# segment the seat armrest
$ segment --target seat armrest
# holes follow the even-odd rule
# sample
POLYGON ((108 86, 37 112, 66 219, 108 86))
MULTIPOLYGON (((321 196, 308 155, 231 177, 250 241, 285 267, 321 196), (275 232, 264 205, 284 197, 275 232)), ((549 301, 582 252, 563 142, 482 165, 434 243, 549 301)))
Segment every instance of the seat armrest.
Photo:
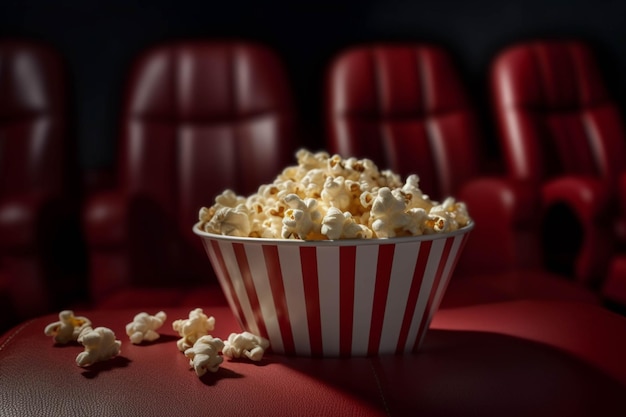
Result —
POLYGON ((554 179, 545 184, 542 189, 542 196, 545 207, 550 207, 558 203, 563 203, 572 210, 579 218, 583 222, 591 222, 612 220, 612 217, 607 217, 613 205, 611 198, 611 189, 607 183, 598 178, 579 176, 565 176, 554 179))
POLYGON ((540 193, 530 182, 514 180, 503 177, 481 177, 467 183, 457 192, 456 199, 466 203, 469 213, 476 225, 472 232, 458 266, 459 273, 471 273, 475 271, 500 271, 512 268, 536 266, 538 258, 537 245, 534 241, 539 221, 540 193))
POLYGON ((93 194, 87 200, 84 206, 83 213, 83 225, 87 244, 91 247, 109 247, 118 246, 127 241, 127 226, 128 210, 123 193, 116 190, 108 190, 93 194))
POLYGON ((525 225, 537 218, 533 213, 540 207, 540 195, 535 186, 529 181, 516 180, 504 177, 493 176, 477 178, 466 183, 458 192, 458 200, 464 201, 474 210, 479 212, 489 212, 500 217, 510 226, 525 225))
POLYGON ((619 176, 617 183, 618 207, 618 215, 617 215, 615 228, 616 232, 616 236, 620 243, 626 243, 626 173, 624 173, 619 176))
POLYGON ((609 261, 614 251, 617 207, 610 185, 598 178, 579 176, 565 176, 554 179, 542 186, 543 210, 545 218, 544 237, 550 242, 552 254, 557 253, 560 247, 571 247, 567 250, 572 252, 559 262, 565 265, 566 274, 572 274, 577 281, 595 288, 606 277, 609 261), (560 221, 564 214, 566 221, 560 221))
POLYGON ((34 250, 43 236, 42 228, 49 226, 48 222, 58 222, 63 210, 62 198, 48 193, 34 193, 21 194, 0 200, 0 247, 6 250, 34 250))
POLYGON ((618 195, 620 208, 622 213, 626 213, 626 172, 623 172, 618 178, 617 184, 618 190, 618 195))

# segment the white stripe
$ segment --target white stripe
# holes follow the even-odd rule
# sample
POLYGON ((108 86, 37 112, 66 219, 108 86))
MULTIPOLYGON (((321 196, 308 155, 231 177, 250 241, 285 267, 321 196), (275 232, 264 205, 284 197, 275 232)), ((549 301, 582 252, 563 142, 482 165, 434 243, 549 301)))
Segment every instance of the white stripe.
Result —
POLYGON ((420 324, 422 316, 424 315, 430 293, 439 264, 440 259, 443 251, 445 240, 433 240, 432 243, 430 252, 424 274, 411 324, 408 334, 404 350, 406 352, 411 351, 417 338, 420 324))
POLYGON ((453 238, 454 239, 448 258, 444 267, 442 277, 434 299, 433 308, 430 313, 429 320, 429 324, 440 304, 452 274, 454 272, 452 268, 459 255, 459 249, 464 237, 462 234, 453 238))
POLYGON ((301 355, 311 355, 311 348, 308 330, 308 326, 306 306, 299 248, 294 246, 290 247, 282 245, 278 245, 279 260, 280 262, 287 306, 289 313, 296 354, 301 355))
POLYGON ((388 295, 387 297, 380 343, 379 348, 379 352, 395 352, 402 325, 404 314, 406 310, 407 302, 412 280, 413 271, 415 270, 420 243, 417 242, 395 245, 393 264, 391 272, 388 295), (406 276, 408 271, 411 276, 406 276))
POLYGON ((320 312, 322 343, 324 355, 333 356, 338 356, 340 352, 340 331, 339 327, 340 319, 340 299, 339 295, 340 291, 339 264, 339 247, 319 247, 316 249, 317 255, 318 283, 320 304, 320 312))
MULTIPOLYGON (((442 299, 453 271, 452 267, 459 254, 460 245, 464 237, 463 234, 455 237, 447 260, 443 270, 441 279, 434 298, 432 306, 425 329, 428 329, 434 315, 437 310, 442 299)), ((426 331, 421 336, 419 344, 421 347, 426 331)))
POLYGON ((223 256, 224 262, 228 271, 233 287, 238 299, 246 321, 249 327, 247 330, 255 334, 259 335, 259 330, 254 317, 239 268, 232 244, 227 242, 218 242, 223 256))
POLYGON ((267 272, 263 250, 263 246, 259 245, 245 245, 245 250, 261 311, 273 352, 284 352, 284 347, 279 325, 275 306, 267 272))
POLYGON ((368 350, 370 328, 375 286, 378 256, 378 245, 365 245, 363 246, 357 246, 355 265, 354 308, 352 340, 352 354, 359 356, 366 355, 368 350))
POLYGON ((236 317, 240 325, 243 327, 243 317, 239 317, 239 312, 233 297, 233 295, 227 282, 228 278, 224 275, 229 272, 221 269, 218 257, 212 246, 210 242, 204 239, 203 240, 204 245, 210 260, 223 292, 227 300, 231 310, 236 317))

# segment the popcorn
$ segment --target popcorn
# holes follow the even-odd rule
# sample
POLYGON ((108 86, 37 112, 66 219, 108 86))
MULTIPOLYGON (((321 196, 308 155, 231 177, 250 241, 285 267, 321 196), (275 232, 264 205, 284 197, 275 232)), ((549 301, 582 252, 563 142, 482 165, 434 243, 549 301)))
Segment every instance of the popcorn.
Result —
POLYGON ((352 202, 352 197, 350 193, 350 189, 346 187, 346 182, 345 178, 341 176, 335 177, 328 176, 325 181, 323 189, 321 193, 321 199, 329 206, 338 208, 341 210, 347 210, 352 202))
POLYGON ((189 313, 189 318, 175 320, 172 325, 174 330, 178 332, 181 337, 177 342, 177 346, 180 351, 184 352, 195 344, 197 340, 206 335, 214 329, 215 321, 214 317, 208 317, 201 308, 196 308, 189 313))
MULTIPOLYGON (((226 342, 207 333, 215 327, 215 319, 206 315, 200 307, 189 312, 189 318, 175 320, 172 325, 182 338, 177 341, 177 347, 189 360, 189 364, 200 378, 208 371, 216 373, 223 361, 223 357, 220 353, 230 358, 238 358, 245 357, 253 361, 260 361, 270 344, 268 340, 248 332, 231 334, 226 342)), ((91 321, 85 317, 77 316, 70 309, 59 312, 59 321, 46 325, 45 334, 53 337, 56 343, 65 343, 76 341, 85 348, 75 359, 77 366, 86 367, 99 362, 109 360, 119 355, 121 351, 121 341, 117 340, 114 331, 105 327, 91 328, 91 321)), ((157 332, 167 318, 166 312, 160 311, 154 315, 143 312, 136 314, 131 322, 126 325, 125 330, 132 344, 138 344, 144 341, 153 341, 161 337, 157 332)))
POLYGON ((75 316, 72 310, 64 310, 59 313, 59 321, 54 322, 47 325, 44 330, 45 335, 52 336, 56 343, 65 344, 77 340, 82 330, 87 327, 91 326, 91 322, 88 318, 80 316, 75 316))
POLYGON ((213 216, 206 226, 207 231, 214 233, 242 237, 248 236, 251 230, 249 218, 249 213, 245 205, 241 204, 233 208, 229 207, 221 207, 216 209, 213 216))
POLYGON ((111 359, 120 354, 121 341, 117 340, 113 331, 105 327, 98 327, 94 329, 90 327, 85 327, 82 331, 78 338, 78 342, 85 346, 85 351, 80 353, 76 358, 77 365, 83 367, 91 365, 97 362, 111 359))
POLYGON ((156 315, 152 316, 145 312, 142 312, 134 316, 133 322, 126 324, 126 332, 132 344, 138 344, 144 341, 152 342, 161 336, 156 331, 162 326, 167 317, 163 311, 159 311, 156 315))
POLYGON ((229 190, 225 190, 221 195, 216 198, 216 202, 221 205, 228 207, 234 208, 240 205, 245 204, 245 199, 241 197, 236 195, 233 191, 229 190))
POLYGON ((372 237, 372 230, 365 226, 366 225, 357 224, 350 212, 343 212, 335 207, 331 207, 322 221, 321 232, 322 234, 327 236, 330 240, 343 239, 370 238, 372 237))
POLYGON ((407 205, 407 209, 417 208, 421 208, 427 211, 431 210, 435 203, 430 200, 427 195, 423 194, 419 187, 419 177, 414 174, 407 176, 405 184, 401 187, 400 192, 404 199, 407 205))
POLYGON ((424 234, 424 232, 428 233, 430 228, 425 227, 428 223, 430 219, 426 211, 422 208, 412 208, 407 212, 408 216, 408 221, 403 230, 407 232, 410 235, 416 236, 424 234))
POLYGON ((370 222, 372 230, 375 232, 377 237, 386 238, 393 237, 408 224, 408 218, 405 214, 405 202, 396 195, 387 187, 383 187, 378 190, 378 195, 375 197, 371 207, 371 213, 370 222))
MULTIPOLYGON (((316 168, 312 169, 304 175, 301 181, 307 196, 321 196, 323 192, 326 175, 324 169, 316 168)), ((295 184, 293 181, 290 183, 295 184)))
POLYGON ((199 338, 192 347, 188 348, 184 351, 185 356, 190 359, 189 363, 199 377, 203 376, 208 371, 215 372, 219 369, 219 365, 223 362, 223 358, 218 354, 224 347, 224 343, 221 339, 213 337, 209 335, 206 335, 199 338))
POLYGON ((253 361, 260 361, 262 358, 264 353, 269 347, 269 341, 266 339, 248 332, 244 332, 240 334, 231 333, 225 342, 222 351, 224 356, 231 358, 239 358, 243 356, 253 361))
POLYGON ((231 236, 312 240, 385 238, 449 232, 470 224, 471 219, 464 204, 448 197, 442 204, 432 200, 419 189, 419 176, 410 174, 403 183, 400 176, 388 170, 381 171, 370 159, 344 158, 322 152, 314 153, 301 149, 296 154, 298 165, 285 168, 272 183, 261 185, 256 193, 246 198, 237 195, 231 190, 227 190, 215 198, 215 204, 209 208, 202 207, 199 214, 199 227, 206 232, 231 236))
POLYGON ((456 202, 453 198, 449 197, 441 204, 433 207, 430 212, 436 227, 442 231, 453 230, 457 228, 459 224, 463 224, 468 222, 469 218, 465 204, 460 202, 456 202))
POLYGON ((303 201, 297 194, 288 194, 284 200, 290 208, 286 210, 283 219, 282 237, 286 239, 292 236, 298 239, 303 239, 310 235, 318 232, 318 224, 317 220, 321 218, 321 214, 317 210, 317 201, 312 198, 307 198, 303 201))

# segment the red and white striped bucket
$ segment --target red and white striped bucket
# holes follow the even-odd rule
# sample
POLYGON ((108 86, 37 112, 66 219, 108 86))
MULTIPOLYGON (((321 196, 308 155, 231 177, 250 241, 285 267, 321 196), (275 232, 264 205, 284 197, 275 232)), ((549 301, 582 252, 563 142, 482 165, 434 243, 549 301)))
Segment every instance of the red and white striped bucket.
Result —
POLYGON ((473 224, 451 233, 398 238, 326 241, 308 241, 228 237, 206 233, 194 226, 194 232, 202 238, 207 253, 232 310, 245 330, 269 339, 273 352, 301 356, 364 356, 417 351, 443 296, 450 278, 473 224))

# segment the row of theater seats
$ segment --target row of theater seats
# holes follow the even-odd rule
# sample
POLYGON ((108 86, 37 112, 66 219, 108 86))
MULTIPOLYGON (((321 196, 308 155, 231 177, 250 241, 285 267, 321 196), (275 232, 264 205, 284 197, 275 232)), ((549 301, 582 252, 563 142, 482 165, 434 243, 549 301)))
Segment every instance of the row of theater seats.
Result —
MULTIPOLYGON (((249 42, 177 42, 153 47, 137 58, 132 66, 123 96, 114 187, 96 192, 81 191, 67 108, 68 83, 62 63, 51 48, 23 41, 0 41, 0 311, 10 322, 66 306, 114 308, 209 305, 223 300, 200 242, 191 230, 200 207, 211 204, 213 197, 227 187, 246 195, 294 162, 294 151, 299 147, 297 113, 281 60, 269 47, 249 42)), ((491 76, 494 111, 507 169, 497 173, 486 169, 483 129, 451 57, 439 46, 416 44, 380 44, 354 47, 337 56, 328 68, 325 103, 327 134, 318 147, 347 156, 367 157, 402 174, 419 173, 422 189, 438 200, 450 194, 467 203, 476 225, 442 305, 446 307, 521 298, 557 298, 597 303, 607 300, 626 304, 626 260, 617 251, 626 196, 626 143, 617 105, 610 98, 588 45, 577 41, 537 41, 510 47, 495 58, 491 76)))
POLYGON ((620 219, 618 179, 626 169, 626 140, 618 107, 608 93, 590 47, 582 41, 534 41, 511 46, 494 57, 490 73, 493 115, 505 161, 503 173, 494 175, 483 167, 491 165, 484 158, 484 126, 480 126, 473 101, 469 98, 451 59, 445 50, 429 45, 377 45, 349 50, 336 59, 329 71, 327 114, 330 150, 345 154, 371 156, 380 166, 388 166, 403 174, 418 171, 424 191, 439 199, 451 194, 467 202, 477 225, 444 300, 444 306, 521 297, 550 297, 591 300, 595 297, 625 303, 621 257, 612 258, 617 248, 620 219))
POLYGON ((47 311, 53 298, 68 303, 76 291, 75 283, 79 281, 81 252, 77 194, 77 167, 73 153, 74 147, 68 138, 69 124, 67 94, 67 71, 57 52, 49 47, 23 41, 1 41, 0 46, 0 328, 21 318, 47 311))

